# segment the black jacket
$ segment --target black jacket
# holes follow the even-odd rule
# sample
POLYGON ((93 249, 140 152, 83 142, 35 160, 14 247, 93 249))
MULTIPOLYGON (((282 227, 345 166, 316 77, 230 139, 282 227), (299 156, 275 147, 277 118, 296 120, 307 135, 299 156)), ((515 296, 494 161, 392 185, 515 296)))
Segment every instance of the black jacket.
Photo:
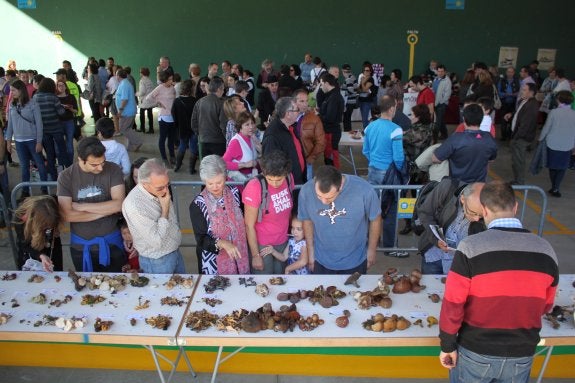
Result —
MULTIPOLYGON (((515 128, 512 133, 512 139, 521 139, 531 143, 535 139, 537 130, 537 118, 539 111, 539 104, 536 99, 533 97, 527 101, 520 110, 516 111, 517 116, 515 128)), ((520 102, 517 108, 519 108, 520 102)))
POLYGON ((292 167, 292 176, 293 174, 295 184, 304 184, 304 170, 300 166, 297 151, 291 135, 288 129, 277 116, 271 121, 264 134, 262 142, 262 153, 264 156, 268 153, 274 150, 280 150, 287 154, 290 159, 292 167))
POLYGON ((179 134, 179 138, 183 140, 187 140, 192 136, 191 120, 196 100, 193 96, 180 96, 174 100, 171 111, 177 130, 179 134))
POLYGON ((345 106, 343 98, 339 92, 339 88, 337 87, 326 93, 325 92, 325 97, 320 107, 320 116, 324 129, 325 133, 341 132, 341 124, 344 108, 345 106))
MULTIPOLYGON (((452 179, 445 177, 439 183, 431 192, 418 210, 418 216, 425 229, 425 230, 419 238, 418 245, 418 252, 423 256, 428 249, 437 244, 437 240, 429 227, 430 224, 438 225, 443 228, 444 233, 456 217, 459 209, 462 208, 459 198, 461 192, 466 185, 465 183, 461 183, 453 193, 452 190, 452 179)), ((485 223, 481 220, 479 221, 470 223, 468 231, 468 236, 473 234, 486 230, 485 223)))
POLYGON ((267 121, 269 116, 274 112, 276 100, 275 102, 270 91, 267 89, 263 89, 260 93, 258 97, 258 101, 257 108, 259 112, 262 124, 267 121))

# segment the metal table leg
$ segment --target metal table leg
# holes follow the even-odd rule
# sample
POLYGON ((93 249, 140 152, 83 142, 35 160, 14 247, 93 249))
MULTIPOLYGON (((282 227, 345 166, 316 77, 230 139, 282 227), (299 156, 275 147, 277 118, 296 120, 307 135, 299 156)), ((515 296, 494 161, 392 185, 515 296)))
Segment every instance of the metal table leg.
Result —
POLYGON ((157 352, 152 345, 143 345, 143 347, 147 349, 151 352, 157 372, 160 378, 161 383, 169 383, 173 377, 178 365, 180 358, 183 356, 186 363, 191 374, 193 378, 196 378, 197 376, 185 351, 183 347, 179 347, 177 355, 174 361, 172 361, 165 356, 157 352), (162 358, 165 361, 171 366, 170 372, 167 379, 164 378, 163 372, 160 366, 158 357, 162 358))
POLYGON ((542 382, 543 376, 553 351, 553 346, 549 346, 536 353, 535 355, 541 354, 541 353, 545 352, 545 357, 539 373, 538 377, 536 381, 538 383, 542 382))
POLYGON ((352 146, 348 146, 349 150, 349 154, 351 163, 354 171, 354 175, 358 176, 357 175, 357 171, 355 162, 354 157, 352 150, 352 146))
POLYGON ((221 358, 221 357, 223 350, 223 346, 219 346, 215 364, 214 365, 214 370, 212 376, 211 383, 215 383, 218 371, 220 365, 238 353, 244 349, 244 347, 240 347, 236 350, 229 354, 223 358, 221 358))

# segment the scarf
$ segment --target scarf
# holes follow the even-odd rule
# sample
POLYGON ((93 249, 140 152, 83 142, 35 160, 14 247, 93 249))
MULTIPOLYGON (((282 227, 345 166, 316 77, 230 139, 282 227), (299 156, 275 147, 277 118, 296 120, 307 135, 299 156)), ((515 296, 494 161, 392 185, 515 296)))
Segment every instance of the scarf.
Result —
POLYGON ((211 232, 214 237, 231 241, 239 250, 241 255, 241 259, 232 259, 224 249, 221 248, 216 258, 217 270, 217 274, 221 275, 240 274, 248 274, 250 271, 248 255, 246 235, 244 221, 240 208, 236 203, 232 192, 228 187, 224 187, 223 197, 217 199, 205 189, 200 193, 204 198, 211 232))

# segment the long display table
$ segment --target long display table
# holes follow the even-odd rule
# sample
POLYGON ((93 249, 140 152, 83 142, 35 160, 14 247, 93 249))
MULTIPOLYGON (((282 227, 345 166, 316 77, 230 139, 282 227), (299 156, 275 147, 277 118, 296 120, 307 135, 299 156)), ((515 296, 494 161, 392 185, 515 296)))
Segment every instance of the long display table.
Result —
MULTIPOLYGON (((229 276, 229 288, 207 292, 205 286, 211 281, 211 276, 183 275, 183 279, 193 278, 193 286, 178 285, 169 289, 170 276, 156 275, 144 275, 150 282, 144 287, 127 286, 124 290, 114 293, 97 289, 77 291, 67 273, 36 273, 45 279, 38 283, 28 281, 34 272, 0 272, 1 279, 16 274, 15 280, 0 279, 0 314, 10 315, 5 324, 0 324, 0 341, 64 342, 99 344, 142 345, 151 351, 161 381, 169 381, 182 357, 190 372, 194 374, 185 346, 214 346, 218 348, 212 379, 214 381, 220 365, 246 347, 398 347, 435 346, 439 345, 437 325, 428 326, 428 317, 439 318, 440 302, 434 303, 428 296, 435 293, 442 299, 444 286, 440 276, 423 276, 421 283, 427 287, 419 293, 391 294, 392 306, 385 309, 379 306, 360 308, 353 295, 377 289, 380 276, 362 275, 358 280, 359 287, 344 284, 348 276, 284 276, 285 285, 271 285, 271 276, 229 276), (291 302, 278 300, 278 293, 291 295, 333 286, 346 294, 337 300, 338 305, 323 308, 319 302, 313 303, 307 298, 295 303, 299 315, 305 318, 315 315, 324 322, 312 331, 303 331, 296 325, 293 331, 264 330, 250 334, 220 319, 239 310, 254 311, 269 303, 273 311, 280 311, 281 306, 290 306, 291 302), (366 323, 377 314, 402 316, 412 323, 404 331, 376 332, 365 329, 366 323), (178 350, 176 357, 170 360, 171 370, 167 380, 163 375, 155 346, 173 346, 178 350), (190 314, 202 311, 220 318, 218 323, 202 331, 194 331, 190 314), (53 318, 85 320, 84 326, 66 331, 51 324, 53 318), (158 315, 171 318, 171 324, 164 330, 150 325, 158 315), (336 326, 336 318, 343 316, 345 309, 349 312, 349 324, 344 328, 336 326), (103 302, 81 305, 87 294, 104 298, 103 302), (114 323, 107 329, 95 329, 96 318, 114 323), (256 285, 266 284, 269 293, 266 297, 256 294, 256 285), (238 348, 224 357, 224 346, 238 348), (68 295, 72 299, 57 306, 56 300, 65 301, 68 295), (38 301, 39 294, 45 295, 45 302, 38 301), (163 300, 177 305, 161 304, 163 300), (415 324, 420 319, 422 326, 415 324)), ((575 345, 575 326, 571 317, 556 330, 544 319, 541 334, 545 357, 541 378, 555 345, 575 345)), ((561 275, 556 304, 571 307, 575 302, 574 275, 561 275)), ((87 280, 93 274, 84 274, 87 280)))

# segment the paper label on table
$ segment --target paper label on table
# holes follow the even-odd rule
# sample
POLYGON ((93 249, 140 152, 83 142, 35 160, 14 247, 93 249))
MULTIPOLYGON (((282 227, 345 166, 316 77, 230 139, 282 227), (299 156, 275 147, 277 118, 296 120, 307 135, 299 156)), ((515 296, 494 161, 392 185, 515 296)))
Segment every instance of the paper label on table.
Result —
POLYGON ((145 316, 138 314, 133 313, 135 314, 130 314, 126 316, 126 319, 131 320, 129 319, 143 320, 141 321, 145 320, 145 316))
POLYGON ((105 320, 107 321, 116 319, 114 314, 106 314, 104 315, 98 315, 98 316, 101 320, 105 320))
POLYGON ((48 295, 54 295, 58 293, 58 290, 56 289, 43 289, 42 292, 43 294, 48 295))
POLYGON ((425 319, 430 315, 427 312, 413 311, 409 313, 410 318, 425 319))
POLYGON ((24 296, 28 296, 30 293, 27 291, 14 291, 13 295, 12 295, 13 297, 24 296))

